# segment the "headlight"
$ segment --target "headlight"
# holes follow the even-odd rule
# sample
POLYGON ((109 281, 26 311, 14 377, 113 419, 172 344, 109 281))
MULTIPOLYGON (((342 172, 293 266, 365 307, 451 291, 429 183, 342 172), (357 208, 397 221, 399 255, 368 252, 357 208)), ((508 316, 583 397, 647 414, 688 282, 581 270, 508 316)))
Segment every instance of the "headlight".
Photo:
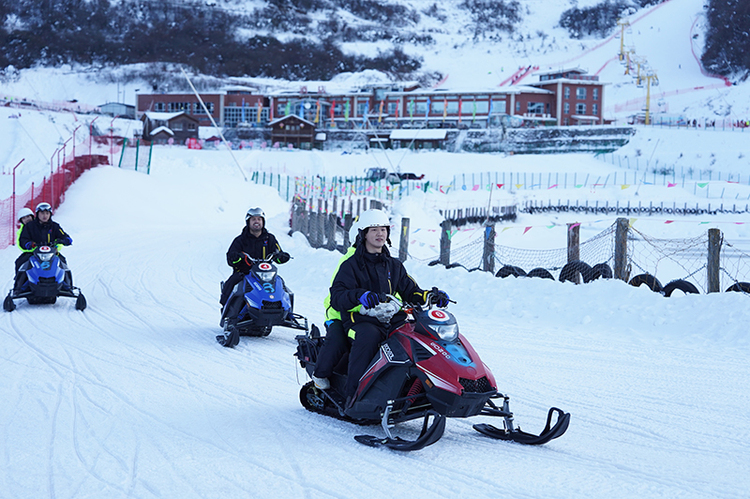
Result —
POLYGON ((266 272, 258 272, 256 273, 259 279, 264 282, 268 282, 272 280, 274 277, 276 273, 273 271, 270 271, 266 272))
POLYGON ((38 253, 37 255, 40 261, 45 262, 50 261, 54 255, 53 251, 48 253, 38 253))
POLYGON ((440 339, 446 341, 452 341, 456 339, 458 335, 458 324, 452 324, 448 325, 432 325, 431 327, 437 334, 440 339))

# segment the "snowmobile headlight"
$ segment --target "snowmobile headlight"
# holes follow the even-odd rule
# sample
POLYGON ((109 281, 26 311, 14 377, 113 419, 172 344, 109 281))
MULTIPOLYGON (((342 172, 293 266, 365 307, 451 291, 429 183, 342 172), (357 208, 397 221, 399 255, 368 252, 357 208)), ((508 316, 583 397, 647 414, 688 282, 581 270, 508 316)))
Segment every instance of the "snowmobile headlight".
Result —
POLYGON ((37 254, 37 256, 41 262, 47 262, 51 260, 54 255, 54 253, 53 252, 45 253, 41 252, 37 254))
POLYGON ((274 271, 270 271, 262 272, 264 271, 260 271, 256 273, 258 274, 257 275, 260 280, 264 282, 268 282, 272 280, 276 274, 274 271))
POLYGON ((447 325, 434 325, 430 328, 433 329, 440 339, 446 341, 452 341, 456 339, 458 335, 458 324, 451 324, 447 325))

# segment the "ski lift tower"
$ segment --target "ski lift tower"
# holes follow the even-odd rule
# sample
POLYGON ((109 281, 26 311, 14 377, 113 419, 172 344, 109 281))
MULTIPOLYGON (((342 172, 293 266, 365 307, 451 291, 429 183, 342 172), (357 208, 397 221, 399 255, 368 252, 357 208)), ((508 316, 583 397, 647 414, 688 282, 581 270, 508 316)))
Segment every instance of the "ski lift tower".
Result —
POLYGON ((643 77, 646 81, 647 94, 646 99, 645 122, 646 126, 650 124, 650 89, 651 85, 655 86, 659 84, 658 78, 655 72, 651 72, 643 77))
POLYGON ((624 19, 618 19, 617 24, 620 28, 620 45, 619 60, 624 61, 626 57, 624 46, 624 39, 625 29, 630 26, 628 19, 622 20, 624 19))

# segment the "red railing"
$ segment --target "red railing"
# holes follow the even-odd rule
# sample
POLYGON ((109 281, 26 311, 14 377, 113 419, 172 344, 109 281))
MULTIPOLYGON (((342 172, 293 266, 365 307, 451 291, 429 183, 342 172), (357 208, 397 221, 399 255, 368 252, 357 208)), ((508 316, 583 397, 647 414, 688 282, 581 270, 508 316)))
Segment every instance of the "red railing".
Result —
POLYGON ((66 191, 71 184, 80 177, 83 172, 93 167, 103 164, 109 164, 107 155, 91 154, 91 135, 87 137, 76 152, 76 127, 72 137, 53 153, 50 158, 50 173, 42 178, 41 183, 33 182, 24 193, 16 193, 16 170, 25 160, 20 161, 13 169, 13 191, 11 196, 0 201, 0 248, 15 244, 15 237, 18 226, 16 216, 20 208, 27 207, 33 210, 38 203, 47 202, 51 204, 54 211, 64 200, 66 191), (69 149, 71 154, 66 154, 69 149))

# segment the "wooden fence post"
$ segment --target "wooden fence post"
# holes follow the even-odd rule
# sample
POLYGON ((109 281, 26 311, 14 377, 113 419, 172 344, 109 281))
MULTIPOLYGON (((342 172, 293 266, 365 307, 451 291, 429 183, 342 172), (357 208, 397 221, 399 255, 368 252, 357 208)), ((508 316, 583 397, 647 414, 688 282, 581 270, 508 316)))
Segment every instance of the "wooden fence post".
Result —
POLYGON ((722 238, 721 231, 716 228, 708 229, 708 248, 707 271, 707 281, 708 293, 720 292, 720 276, 719 272, 720 266, 720 253, 722 242, 722 238))
MULTIPOLYGON (((567 261, 570 262, 580 260, 580 223, 569 223, 567 226, 567 261)), ((575 272, 573 278, 574 284, 580 284, 580 276, 578 272, 575 272)))
POLYGON ((444 220, 441 224, 440 249, 439 263, 446 266, 450 264, 450 236, 451 220, 444 220))
POLYGON ((353 223, 353 217, 351 213, 344 214, 344 242, 342 252, 345 253, 349 247, 353 244, 354 241, 350 241, 349 235, 349 231, 353 223))
POLYGON ((337 213, 331 213, 327 215, 327 232, 326 230, 327 238, 327 249, 331 251, 336 250, 336 240, 337 218, 337 213))
POLYGON ((625 218, 619 218, 616 220, 615 243, 614 268, 613 270, 614 278, 622 280, 627 282, 629 279, 629 273, 627 267, 627 242, 629 226, 629 221, 625 218))
POLYGON ((495 236, 496 238, 495 224, 485 226, 484 242, 482 262, 482 270, 486 272, 490 272, 494 274, 495 260, 495 236))
POLYGON ((408 251, 408 247, 410 224, 410 219, 405 217, 401 221, 401 231, 399 245, 399 259, 401 262, 405 262, 407 258, 408 251))

